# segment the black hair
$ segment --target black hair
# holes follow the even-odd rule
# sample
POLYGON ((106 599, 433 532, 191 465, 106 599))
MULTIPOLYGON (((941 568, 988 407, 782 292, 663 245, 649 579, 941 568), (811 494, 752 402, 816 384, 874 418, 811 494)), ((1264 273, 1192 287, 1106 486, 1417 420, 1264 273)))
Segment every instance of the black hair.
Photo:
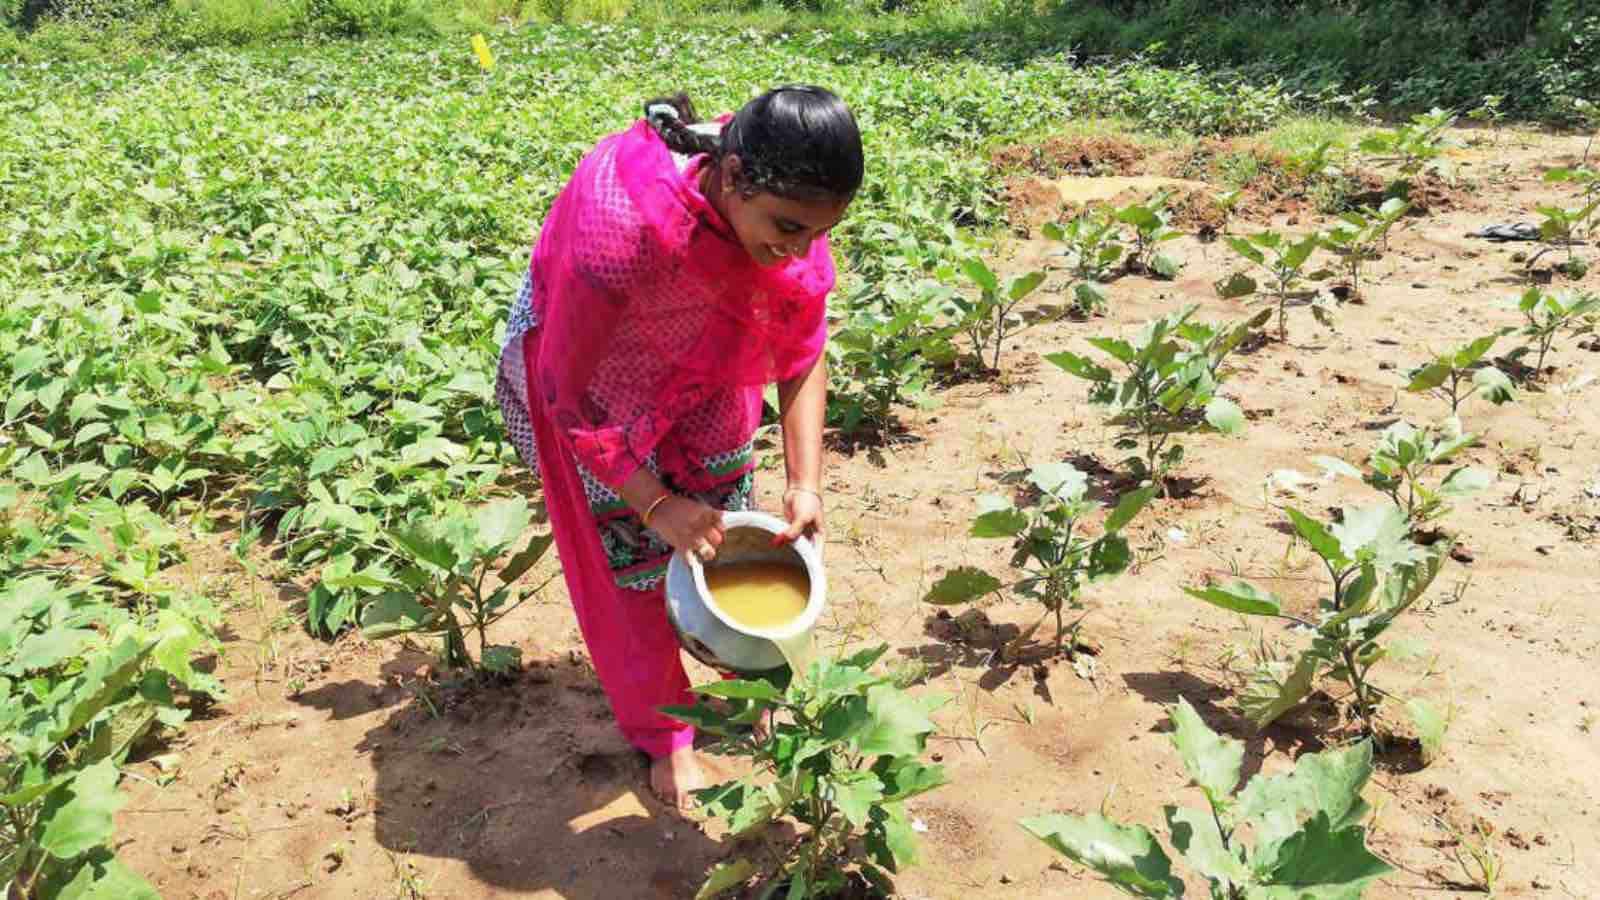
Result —
POLYGON ((773 89, 748 102, 716 136, 689 127, 699 122, 692 103, 685 93, 655 98, 645 104, 646 117, 674 152, 712 155, 718 163, 731 154, 741 161, 743 188, 803 200, 822 194, 849 199, 858 191, 864 176, 864 157, 858 125, 848 106, 838 96, 823 88, 806 85, 790 85, 773 89))

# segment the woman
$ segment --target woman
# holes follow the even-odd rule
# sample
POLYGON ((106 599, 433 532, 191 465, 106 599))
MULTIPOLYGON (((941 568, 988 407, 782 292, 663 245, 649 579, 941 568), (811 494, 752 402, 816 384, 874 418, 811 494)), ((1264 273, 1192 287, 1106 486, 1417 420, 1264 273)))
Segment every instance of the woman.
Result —
POLYGON ((663 800, 682 807, 704 780, 693 754, 693 729, 655 711, 663 705, 693 702, 662 594, 666 564, 672 552, 692 552, 711 560, 723 538, 722 511, 748 508, 753 484, 752 436, 760 423, 764 385, 777 383, 788 481, 783 500, 788 539, 822 533, 821 438, 825 398, 825 299, 836 280, 826 234, 840 221, 862 181, 864 161, 857 124, 844 102, 821 87, 788 86, 763 94, 717 125, 699 125, 686 95, 653 100, 632 129, 604 139, 579 165, 544 222, 523 289, 514 303, 496 388, 511 439, 540 477, 572 604, 597 673, 626 739, 651 757, 651 787, 663 800))

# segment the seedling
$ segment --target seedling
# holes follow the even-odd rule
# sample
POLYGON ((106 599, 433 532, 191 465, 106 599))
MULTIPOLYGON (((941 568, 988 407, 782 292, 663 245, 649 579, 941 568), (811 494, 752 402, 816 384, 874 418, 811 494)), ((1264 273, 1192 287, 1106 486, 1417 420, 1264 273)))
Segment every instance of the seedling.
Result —
POLYGON ((1550 246, 1529 258, 1527 266, 1530 270, 1537 259, 1550 249, 1560 246, 1566 249, 1566 262, 1563 267, 1570 278, 1579 279, 1587 272, 1587 264, 1575 256, 1574 247, 1593 238, 1596 220, 1600 215, 1600 172, 1583 167, 1553 169, 1545 174, 1544 181, 1554 183, 1570 183, 1579 186, 1580 193, 1577 205, 1571 208, 1548 205, 1538 206, 1537 211, 1545 218, 1540 227, 1541 238, 1550 246))
MULTIPOLYGON (((701 698, 693 707, 665 707, 662 711, 720 739, 711 752, 747 758, 753 770, 748 775, 694 793, 704 812, 725 821, 732 835, 745 835, 782 818, 806 827, 800 840, 792 845, 770 877, 767 897, 786 888, 788 898, 830 898, 844 893, 855 875, 886 896, 893 888, 888 875, 917 862, 916 836, 904 802, 946 783, 942 766, 922 764, 928 736, 936 730, 928 716, 949 699, 942 696, 913 697, 897 686, 892 676, 872 673, 871 668, 889 650, 886 645, 837 660, 817 660, 804 676, 782 682, 760 678, 722 681, 693 688, 701 698), (770 714, 772 724, 759 738, 750 727, 770 714)), ((697 897, 712 898, 747 881, 758 869, 748 860, 738 859, 714 868, 697 897)))
POLYGON ((1600 295, 1591 294, 1571 295, 1557 295, 1534 286, 1527 289, 1513 305, 1524 315, 1525 324, 1519 333, 1529 339, 1528 343, 1514 351, 1511 356, 1515 361, 1537 350, 1534 372, 1536 377, 1543 373, 1545 360, 1554 343, 1563 333, 1580 334, 1591 332, 1595 329, 1595 317, 1600 311, 1600 295))
POLYGON ((1147 272, 1169 280, 1175 278, 1181 269, 1181 263, 1158 250, 1161 244, 1183 237, 1182 232, 1169 226, 1165 194, 1158 194, 1146 203, 1130 205, 1116 212, 1117 221, 1134 228, 1134 244, 1126 259, 1125 265, 1128 272, 1147 272))
POLYGON ((934 402, 927 389, 934 365, 955 360, 956 352, 949 339, 950 329, 936 327, 936 319, 955 292, 929 278, 912 281, 892 281, 882 285, 866 285, 853 297, 828 343, 830 388, 827 408, 829 420, 847 434, 886 430, 892 422, 894 405, 904 402, 926 407, 934 402))
POLYGON ((1352 297, 1361 298, 1361 273, 1365 263, 1379 258, 1387 249, 1388 234, 1393 225, 1410 209, 1410 203, 1392 197, 1378 210, 1347 211, 1340 216, 1341 222, 1321 236, 1322 246, 1341 257, 1348 280, 1352 297))
POLYGON ((1122 574, 1133 559, 1127 542, 1120 533, 1157 492, 1151 485, 1123 494, 1096 537, 1087 537, 1085 519, 1104 505, 1087 497, 1087 476, 1069 464, 1057 463, 1033 467, 1027 474, 1028 484, 1038 492, 1037 499, 1019 506, 1013 499, 995 495, 979 497, 979 512, 968 533, 977 538, 1014 540, 1016 548, 1010 564, 1023 575, 1004 579, 976 567, 957 567, 933 585, 923 601, 940 606, 964 604, 1002 591, 1032 599, 1045 609, 1040 619, 1022 632, 1002 654, 1008 660, 1052 616, 1055 623, 1054 654, 1076 648, 1081 615, 1068 624, 1065 613, 1083 609, 1081 590, 1088 585, 1122 574))
POLYGON ((1442 133, 1456 121, 1456 116, 1447 110, 1435 108, 1428 113, 1414 116, 1411 121, 1391 130, 1370 134, 1359 143, 1359 149, 1370 156, 1375 162, 1395 164, 1399 176, 1391 185, 1391 192, 1398 196, 1408 198, 1412 180, 1430 166, 1435 166, 1447 143, 1442 133))
POLYGON ((506 677, 520 668, 520 647, 488 644, 487 628, 537 594, 549 582, 516 593, 515 583, 538 563, 553 544, 553 534, 538 535, 494 573, 501 585, 487 592, 484 585, 495 564, 521 536, 532 520, 526 502, 520 498, 492 503, 474 513, 457 504, 430 515, 417 516, 405 526, 387 532, 395 553, 407 566, 395 577, 375 565, 359 572, 324 574, 324 582, 333 577, 335 588, 371 588, 383 591, 369 600, 361 616, 362 635, 370 640, 409 634, 434 634, 443 637, 442 661, 445 666, 471 668, 476 676, 506 677), (465 630, 477 632, 480 658, 475 665, 466 649, 465 630))
POLYGON ((1047 223, 1041 231, 1049 239, 1067 244, 1069 253, 1074 261, 1072 272, 1077 278, 1095 282, 1106 281, 1114 265, 1123 258, 1124 248, 1118 239, 1120 235, 1117 220, 1103 209, 1096 209, 1074 219, 1064 227, 1055 223, 1047 223))
MULTIPOLYGON (((1229 236, 1226 241, 1235 252, 1267 273, 1269 299, 1277 305, 1279 341, 1287 341, 1287 309, 1290 299, 1315 299, 1315 292, 1303 290, 1306 281, 1324 281, 1334 273, 1325 269, 1307 273, 1304 268, 1322 241, 1318 235, 1312 233, 1295 240, 1272 230, 1245 237, 1229 236)), ((1219 296, 1225 299, 1238 299, 1256 294, 1260 288, 1256 280, 1241 272, 1219 281, 1214 286, 1219 296)), ((1331 328, 1331 312, 1319 303, 1313 303, 1312 312, 1319 322, 1331 328)))
MULTIPOLYGON (((1239 701, 1244 714, 1263 728, 1308 697, 1320 676, 1345 682, 1350 689, 1350 709, 1369 735, 1378 736, 1377 713, 1380 700, 1394 695, 1371 684, 1370 669, 1401 648, 1380 643, 1380 638, 1426 591, 1444 563, 1448 541, 1426 549, 1412 542, 1406 513, 1392 504, 1360 508, 1346 507, 1339 522, 1328 527, 1290 507, 1287 511, 1293 528, 1324 563, 1332 588, 1309 617, 1288 612, 1282 599, 1243 580, 1185 590, 1190 596, 1236 613, 1281 618, 1299 625, 1311 642, 1289 659, 1266 653, 1246 679, 1239 701)), ((1438 753, 1448 721, 1424 700, 1415 699, 1406 704, 1428 756, 1438 753)))
POLYGON ((1090 343, 1123 364, 1127 372, 1119 383, 1110 371, 1085 357, 1066 351, 1045 356, 1048 361, 1067 372, 1090 382, 1090 402, 1112 409, 1112 422, 1124 428, 1115 446, 1127 450, 1143 449, 1143 456, 1130 456, 1126 461, 1138 479, 1150 479, 1164 494, 1167 475, 1183 460, 1183 447, 1172 439, 1178 434, 1209 429, 1232 435, 1243 432, 1244 412, 1232 401, 1218 395, 1219 388, 1232 372, 1225 366, 1225 359, 1270 318, 1269 309, 1227 328, 1189 322, 1198 307, 1192 306, 1147 324, 1133 342, 1104 337, 1090 339, 1090 343))
POLYGON ((975 300, 957 294, 950 300, 958 327, 971 341, 975 358, 980 366, 985 364, 985 356, 989 355, 988 368, 998 371, 1004 340, 1029 327, 1029 321, 1016 312, 1020 304, 1037 290, 1046 278, 1043 271, 1035 271, 1011 279, 1003 288, 998 278, 980 259, 973 257, 964 262, 962 268, 967 277, 980 291, 975 300))
POLYGON ((1438 426, 1421 430, 1405 422, 1398 422, 1386 428, 1372 451, 1369 461, 1370 472, 1365 474, 1342 460, 1325 456, 1312 459, 1332 474, 1358 478, 1387 496, 1403 514, 1413 531, 1446 515, 1450 509, 1448 501, 1473 495, 1485 489, 1493 478, 1487 470, 1468 466, 1454 466, 1435 484, 1430 476, 1437 470, 1451 466, 1462 452, 1478 443, 1477 434, 1463 433, 1459 419, 1451 417, 1438 426))
MULTIPOLYGON (((1288 775, 1255 775, 1242 790, 1237 790, 1245 748, 1242 742, 1213 733, 1184 698, 1168 711, 1173 727, 1171 738, 1192 781, 1204 794, 1206 809, 1165 806, 1170 845, 1208 883, 1213 900, 1328 897, 1357 898, 1375 880, 1394 870, 1366 847, 1366 830, 1361 823, 1372 809, 1359 795, 1372 772, 1372 748, 1369 742, 1302 755, 1288 775)), ((1184 882, 1171 874, 1172 860, 1146 827, 1114 823, 1102 814, 1078 815, 1060 813, 1022 820, 1021 827, 1066 857, 1092 870, 1122 892, 1142 899, 1183 897, 1184 882)))
POLYGON ((1450 833, 1455 844, 1451 851, 1454 859, 1471 885, 1493 898, 1504 871, 1504 860, 1493 845, 1493 827, 1480 818, 1475 817, 1470 828, 1464 830, 1448 822, 1440 821, 1450 833))
POLYGON ((1483 96, 1479 105, 1467 113, 1467 117, 1472 121, 1488 125, 1494 135, 1494 142, 1498 146, 1500 125, 1505 116, 1502 106, 1505 96, 1492 94, 1483 96))
POLYGON ((1426 365, 1411 371, 1406 389, 1414 393, 1427 392, 1449 404, 1451 416, 1458 416, 1462 404, 1479 394, 1495 405, 1502 405, 1515 399, 1515 392, 1509 377, 1496 366, 1479 363, 1501 336, 1510 333, 1513 329, 1500 329, 1437 357, 1426 365))

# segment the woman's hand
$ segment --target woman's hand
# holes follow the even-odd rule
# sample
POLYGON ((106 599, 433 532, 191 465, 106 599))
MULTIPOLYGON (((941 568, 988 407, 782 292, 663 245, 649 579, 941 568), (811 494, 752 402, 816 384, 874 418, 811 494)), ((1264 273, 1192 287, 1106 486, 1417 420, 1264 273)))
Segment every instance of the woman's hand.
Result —
POLYGON ((820 554, 823 546, 824 524, 823 505, 819 494, 808 489, 792 488, 784 494, 784 511, 789 528, 775 539, 774 544, 783 544, 791 542, 803 535, 811 539, 820 554))
POLYGON ((651 517, 650 527, 663 537, 677 551, 696 554, 703 562, 714 558, 723 541, 725 532, 721 511, 698 501, 680 496, 672 496, 662 502, 651 517))

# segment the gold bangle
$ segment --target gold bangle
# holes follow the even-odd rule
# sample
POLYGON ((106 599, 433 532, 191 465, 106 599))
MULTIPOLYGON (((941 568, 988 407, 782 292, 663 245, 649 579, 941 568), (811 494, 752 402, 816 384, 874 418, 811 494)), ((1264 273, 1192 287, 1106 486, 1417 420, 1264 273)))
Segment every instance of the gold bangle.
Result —
POLYGON ((651 519, 658 507, 674 495, 670 492, 665 492, 651 503, 642 516, 643 525, 647 528, 651 527, 651 519))

